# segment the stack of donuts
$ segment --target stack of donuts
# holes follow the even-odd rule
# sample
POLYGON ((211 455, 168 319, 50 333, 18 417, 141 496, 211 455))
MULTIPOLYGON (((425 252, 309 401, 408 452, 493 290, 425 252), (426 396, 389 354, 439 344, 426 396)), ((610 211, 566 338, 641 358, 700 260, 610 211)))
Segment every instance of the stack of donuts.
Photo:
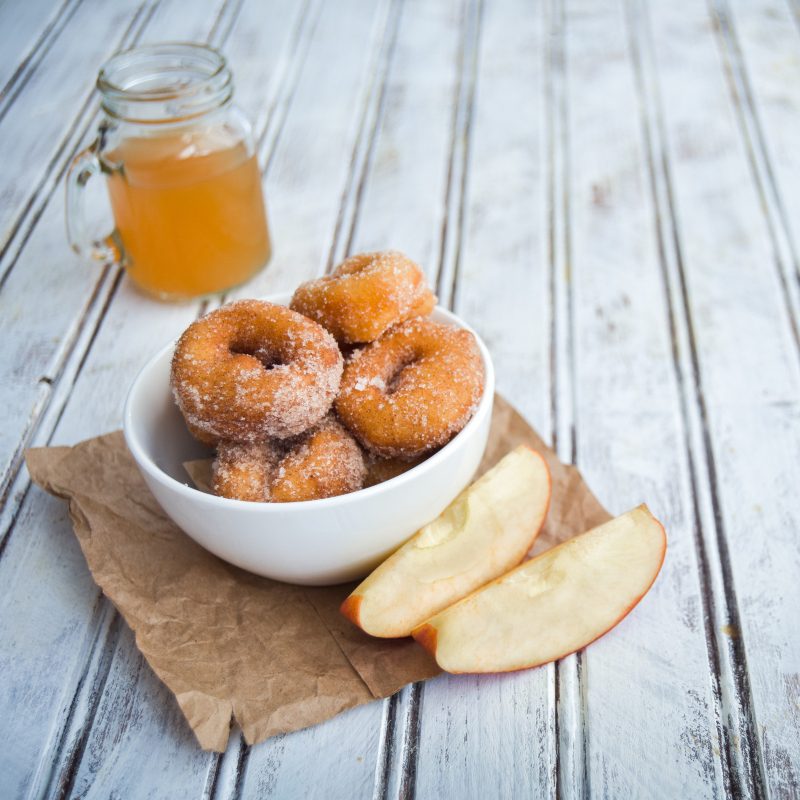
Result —
POLYGON ((219 308, 193 323, 178 340, 172 362, 171 381, 174 397, 192 435, 217 450, 212 472, 214 493, 233 499, 263 502, 305 501, 348 493, 395 476, 424 459, 461 430, 476 410, 484 389, 483 365, 473 334, 429 319, 437 301, 418 265, 400 253, 389 251, 356 255, 342 262, 331 275, 299 285, 289 307, 245 299, 219 308))

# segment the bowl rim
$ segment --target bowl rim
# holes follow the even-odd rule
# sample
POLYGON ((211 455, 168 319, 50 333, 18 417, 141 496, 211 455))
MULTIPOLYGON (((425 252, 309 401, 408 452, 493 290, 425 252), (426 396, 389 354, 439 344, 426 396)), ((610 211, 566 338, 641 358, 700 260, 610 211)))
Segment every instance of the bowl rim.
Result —
MULTIPOLYGON (((375 485, 334 497, 281 503, 264 503, 221 497, 198 489, 171 476, 158 466, 137 439, 134 429, 132 408, 134 396, 145 374, 174 347, 179 337, 174 338, 150 357, 138 372, 131 384, 126 397, 123 414, 123 434, 128 448, 140 468, 156 481, 173 491, 177 492, 191 502, 207 503, 212 507, 238 509, 247 513, 285 513, 299 508, 320 510, 349 503, 398 489, 404 484, 425 474, 442 461, 457 442, 476 430, 493 405, 495 386, 494 366, 488 349, 477 332, 455 313, 437 304, 433 313, 443 314, 448 322, 471 332, 475 337, 484 367, 484 390, 476 410, 463 429, 456 434, 450 441, 422 462, 399 475, 375 485)), ((287 306, 293 292, 277 292, 256 299, 287 306)))

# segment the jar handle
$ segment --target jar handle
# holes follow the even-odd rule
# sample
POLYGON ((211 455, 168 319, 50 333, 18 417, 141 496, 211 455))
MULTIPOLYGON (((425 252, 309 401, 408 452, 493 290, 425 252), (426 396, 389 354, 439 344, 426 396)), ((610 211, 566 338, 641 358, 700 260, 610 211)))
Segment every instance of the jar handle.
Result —
POLYGON ((71 247, 78 255, 106 263, 122 264, 123 254, 114 231, 100 239, 93 239, 87 224, 85 188, 92 177, 104 171, 99 157, 103 136, 102 131, 100 137, 89 146, 76 155, 69 168, 66 180, 66 224, 68 240, 71 247))

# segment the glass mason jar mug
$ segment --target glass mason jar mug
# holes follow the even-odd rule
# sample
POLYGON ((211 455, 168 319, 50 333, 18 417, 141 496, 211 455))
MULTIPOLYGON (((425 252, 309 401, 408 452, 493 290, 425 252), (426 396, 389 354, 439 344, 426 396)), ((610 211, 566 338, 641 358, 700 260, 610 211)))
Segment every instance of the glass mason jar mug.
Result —
POLYGON ((184 43, 167 43, 139 47, 114 56, 102 67, 97 81, 104 115, 96 141, 74 159, 67 178, 67 230, 71 247, 80 254, 124 265, 134 283, 146 292, 162 299, 183 299, 221 292, 248 280, 266 264, 272 251, 251 125, 233 103, 232 75, 222 55, 208 46, 184 43), (102 240, 92 240, 86 218, 86 184, 97 172, 105 175, 116 229, 102 240))

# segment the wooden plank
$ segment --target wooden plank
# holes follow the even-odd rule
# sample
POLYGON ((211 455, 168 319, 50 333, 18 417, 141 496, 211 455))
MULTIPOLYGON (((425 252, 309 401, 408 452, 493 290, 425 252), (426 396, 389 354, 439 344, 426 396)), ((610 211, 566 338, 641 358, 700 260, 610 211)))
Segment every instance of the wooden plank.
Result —
POLYGON ((712 617, 722 675, 721 688, 734 792, 755 797, 796 793, 800 749, 795 721, 799 654, 797 642, 785 634, 794 623, 789 609, 798 607, 797 549, 791 533, 798 529, 797 514, 787 486, 797 484, 797 427, 798 366, 797 349, 778 270, 772 269, 775 250, 732 97, 722 69, 723 61, 711 16, 697 7, 680 14, 660 6, 652 11, 653 56, 659 68, 659 83, 650 87, 652 105, 648 111, 659 138, 667 233, 673 238, 666 271, 676 321, 693 467, 702 480, 700 520, 713 594, 712 617), (750 475, 744 490, 741 478, 750 475), (702 73, 704 81, 691 80, 702 73))
MULTIPOLYGON (((261 40, 269 14, 249 2, 243 7, 233 65, 264 103, 262 136, 278 251, 275 264, 257 282, 264 291, 287 288, 351 248, 383 246, 389 237, 432 267, 439 249, 441 293, 490 340, 502 389, 545 433, 555 423, 561 455, 573 454, 608 505, 619 511, 646 493, 675 534, 662 581, 624 626, 568 664, 502 679, 441 678, 307 732, 279 738, 251 751, 234 738, 223 759, 199 756, 167 693, 143 665, 119 619, 95 594, 60 504, 35 492, 19 507, 26 482, 18 481, 3 523, 17 522, 0 563, 0 637, 13 646, 0 652, 2 713, 11 744, 0 758, 2 794, 56 792, 94 796, 169 791, 170 796, 292 796, 317 790, 363 797, 376 774, 378 792, 390 796, 544 794, 646 795, 658 788, 679 796, 791 796, 798 792, 798 734, 794 719, 800 661, 791 612, 798 605, 795 495, 798 428, 793 181, 794 90, 782 72, 797 56, 787 11, 767 2, 696 9, 655 7, 651 23, 635 1, 625 4, 639 83, 632 89, 619 7, 572 4, 566 20, 566 73, 559 74, 558 6, 547 8, 547 35, 533 8, 510 2, 486 5, 482 25, 474 119, 469 123, 469 80, 454 90, 437 41, 421 57, 408 32, 441 29, 445 42, 467 37, 446 5, 405 7, 386 91, 378 103, 373 73, 361 79, 343 118, 332 124, 332 144, 302 138, 305 124, 320 126, 302 62, 283 49, 277 67, 265 72, 261 40), (160 784, 131 785, 130 772, 145 761, 160 784), (568 129, 552 114, 569 99, 568 129), (44 652, 60 673, 40 673, 44 652), (327 187, 307 205, 312 180, 327 187), (452 111, 453 149, 448 157, 447 125, 452 111), (439 63, 425 86, 426 60, 439 63)), ((117 424, 122 392, 148 347, 181 328, 197 307, 156 307, 129 291, 112 270, 50 298, 40 290, 64 239, 55 196, 43 209, 22 261, 31 275, 0 316, 17 343, 31 344, 29 373, 9 348, 8 361, 24 380, 43 378, 20 408, 31 435, 68 441, 117 424), (26 297, 43 308, 30 339, 26 297)), ((168 2, 139 12, 138 24, 180 6, 168 2)), ((343 89, 323 75, 319 82, 332 106, 343 89)), ((221 32, 237 17, 233 2, 217 23, 221 32)), ((290 33, 300 50, 310 42, 302 25, 290 33)), ((12 441, 26 437, 12 413, 12 441)))
MULTIPOLYGON (((71 781, 71 765, 86 743, 84 717, 97 704, 97 689, 103 685, 111 662, 100 653, 113 647, 113 610, 100 596, 88 575, 70 528, 63 503, 52 506, 38 491, 18 517, 20 535, 4 550, 0 570, 9 589, 3 597, 0 625, 12 640, 18 625, 35 626, 37 636, 15 635, 19 643, 4 671, 2 718, 14 721, 8 730, 19 750, 4 753, 3 785, 29 788, 32 796, 71 781), (57 651, 61 653, 59 671, 48 669, 57 651), (41 588, 41 575, 47 575, 47 592, 32 591, 41 588), (30 684, 31 674, 42 675, 35 684, 30 684), (31 622, 37 613, 42 617, 41 625, 31 622)), ((92 394, 93 403, 85 404, 82 410, 98 408, 98 416, 86 415, 82 417, 83 433, 75 431, 75 441, 98 430, 90 426, 97 423, 103 430, 118 423, 124 385, 115 386, 101 377, 92 394)), ((198 37, 197 26, 204 22, 208 31, 218 17, 218 2, 210 3, 189 22, 184 9, 176 3, 162 5, 154 19, 163 35, 198 37)), ((152 303, 137 295, 139 321, 154 308, 152 303)), ((120 369, 138 369, 141 360, 126 363, 123 357, 120 369)), ((163 312, 176 313, 177 307, 162 306, 163 312)), ((82 343, 89 347, 94 339, 90 336, 82 343)), ((60 227, 63 221, 57 218, 52 222, 60 227)))
POLYGON ((9 135, 14 120, 40 119, 43 115, 57 127, 37 126, 37 135, 29 137, 17 130, 12 137, 24 143, 7 150, 13 163, 3 209, 17 220, 0 254, 0 334, 9 345, 10 356, 0 364, 0 395, 3 411, 3 424, 0 428, 0 498, 5 499, 21 463, 21 453, 52 396, 54 384, 64 367, 67 354, 104 305, 104 293, 109 287, 110 271, 81 265, 78 269, 66 246, 63 225, 64 214, 62 178, 74 151, 94 137, 94 129, 89 130, 96 101, 89 96, 78 102, 91 84, 101 62, 118 45, 131 44, 150 20, 155 9, 141 6, 127 18, 121 14, 127 6, 120 4, 109 18, 89 6, 93 24, 76 14, 72 22, 95 32, 105 43, 106 50, 79 47, 81 36, 67 35, 74 49, 95 57, 89 63, 54 46, 48 54, 38 89, 32 86, 26 91, 23 103, 0 129, 0 138, 9 135), (60 71, 62 64, 88 76, 67 82, 60 71), (25 151, 26 144, 52 147, 52 152, 25 151), (39 137, 38 128, 50 131, 50 139, 39 137), (31 303, 36 307, 38 314, 27 313, 31 303), (25 105, 30 94, 35 108, 25 105), (57 90, 59 82, 71 91, 57 90), (45 225, 36 228, 43 216, 45 225), (17 178, 22 182, 14 189, 17 178))
MULTIPOLYGON (((430 260, 438 255, 440 226, 438 211, 444 190, 445 172, 442 168, 448 149, 456 47, 459 34, 456 3, 445 3, 435 6, 413 2, 404 4, 395 43, 386 51, 390 71, 383 87, 381 56, 372 72, 376 77, 363 117, 366 130, 357 137, 350 178, 346 179, 342 205, 331 242, 332 256, 318 263, 318 269, 349 253, 375 248, 400 247, 434 269, 430 260)), ((251 750, 242 792, 261 797, 268 785, 272 796, 364 796, 367 784, 355 795, 349 781, 344 783, 325 765, 321 774, 336 776, 336 781, 302 773, 310 748, 323 753, 309 737, 316 734, 301 732, 251 750)), ((396 725, 384 726, 380 741, 377 736, 385 710, 377 703, 370 708, 367 734, 370 738, 369 758, 362 765, 371 785, 378 761, 378 794, 385 792, 396 770, 393 757, 384 765, 384 753, 376 753, 376 747, 404 725, 403 711, 396 716, 396 725)), ((336 719, 321 727, 327 741, 341 738, 341 722, 336 719)), ((367 723, 361 719, 358 737, 367 723)))
MULTIPOLYGON (((800 286, 800 159, 795 149, 800 133, 800 90, 796 77, 800 63, 798 40, 800 6, 762 0, 752 4, 738 1, 714 5, 717 39, 728 66, 729 85, 748 147, 748 155, 765 214, 792 333, 797 347, 800 286)), ((797 594, 784 595, 790 580, 783 579, 776 594, 764 580, 761 599, 744 598, 753 632, 748 639, 748 664, 755 683, 756 718, 763 731, 762 756, 770 790, 776 797, 800 794, 800 740, 797 733, 797 699, 800 695, 799 661, 797 643, 781 636, 780 626, 787 623, 786 617, 775 619, 765 605, 796 602, 797 594), (759 695, 775 679, 774 666, 770 672, 772 657, 779 665, 779 676, 785 692, 770 696, 768 713, 761 712, 759 695), (768 614, 775 627, 767 638, 762 635, 757 622, 759 614, 768 614), (780 645, 767 657, 752 658, 749 652, 769 648, 775 638, 780 645)), ((788 519, 783 509, 791 505, 786 488, 796 474, 796 418, 797 380, 785 387, 795 395, 788 408, 774 402, 759 410, 757 418, 765 417, 756 430, 746 430, 747 443, 743 445, 738 414, 726 414, 720 422, 717 449, 727 459, 728 452, 753 445, 753 463, 770 463, 780 478, 775 485, 772 472, 759 474, 753 497, 777 498, 777 508, 770 508, 766 501, 749 505, 738 500, 737 485, 741 486, 744 459, 738 459, 730 475, 725 471, 721 474, 722 496, 734 504, 732 525, 770 534, 762 519, 761 507, 768 509, 768 519, 781 542, 785 541, 783 530, 794 531, 796 547, 797 514, 788 519)), ((738 566, 739 582, 748 580, 749 570, 758 569, 761 575, 778 570, 782 575, 793 567, 783 557, 795 555, 788 543, 772 547, 738 566)))
MULTIPOLYGON (((27 485, 27 477, 19 475, 23 449, 36 437, 45 442, 68 394, 61 387, 73 380, 86 348, 102 318, 118 279, 118 270, 84 263, 69 252, 64 238, 64 191, 60 183, 74 151, 88 144, 95 135, 97 100, 93 99, 84 105, 91 110, 77 116, 53 163, 44 188, 34 197, 39 206, 32 213, 31 228, 14 247, 24 248, 12 257, 6 253, 6 262, 21 267, 7 281, 0 296, 0 328, 15 345, 15 354, 0 365, 0 395, 6 399, 0 436, 0 500, 5 502, 0 516, 0 544, 9 527, 27 485), (28 314, 28 302, 35 303, 40 314, 28 314), (42 286, 49 286, 51 292, 42 294, 42 286), (46 307, 44 297, 53 303, 46 307)), ((126 46, 142 39, 162 38, 178 21, 185 31, 184 38, 203 40, 202 15, 187 18, 185 10, 175 13, 176 3, 166 3, 139 10, 122 39, 126 46), (148 35, 148 25, 155 31, 148 35)), ((241 4, 208 0, 216 8, 211 26, 218 27, 241 4)))
MULTIPOLYGON (((445 271, 441 284, 449 294, 455 277, 455 309, 481 333, 493 355, 499 388, 545 435, 550 429, 549 321, 546 144, 544 55, 548 39, 541 11, 524 2, 509 0, 484 4, 479 30, 472 34, 478 48, 474 111, 462 118, 460 135, 472 131, 457 168, 452 197, 450 241, 444 253, 445 271)), ((413 782, 406 778, 419 797, 546 797, 555 795, 555 685, 552 667, 505 676, 443 676, 424 684, 419 709, 419 740, 409 743, 417 749, 413 782)), ((464 73, 469 80, 469 58, 464 73)))
POLYGON ((276 737, 247 750, 247 757, 241 765, 237 782, 229 779, 226 791, 219 796, 250 798, 307 798, 311 800, 348 800, 352 798, 365 798, 371 795, 374 777, 382 704, 377 702, 352 709, 329 721, 305 730, 276 737))
MULTIPOLYGON (((375 73, 362 74, 359 70, 374 70, 375 51, 387 20, 388 2, 380 2, 371 15, 363 16, 347 9, 337 15, 325 8, 327 30, 340 25, 339 36, 350 42, 348 31, 355 25, 362 39, 357 54, 343 54, 335 35, 315 36, 313 56, 306 63, 296 92, 282 122, 280 145, 262 159, 268 163, 265 191, 274 241, 274 254, 268 268, 245 286, 232 292, 229 297, 260 296, 274 292, 291 290, 300 282, 319 274, 329 261, 337 221, 352 168, 353 154, 362 125, 361 110, 367 107, 375 73), (340 77, 331 64, 344 71, 340 77)), ((274 135, 270 127, 263 138, 264 146, 268 146, 274 135)))
POLYGON ((800 134, 800 93, 796 81, 789 78, 793 69, 796 76, 800 63, 797 38, 788 8, 771 0, 744 4, 736 0, 731 7, 727 0, 717 0, 712 6, 712 22, 725 67, 726 75, 760 201, 765 213, 783 298, 797 347, 800 348, 800 252, 798 245, 800 234, 800 186, 800 161, 793 145, 800 134))
POLYGON ((35 788, 42 794, 51 779, 50 766, 59 737, 52 719, 59 716, 64 726, 71 709, 72 695, 61 690, 66 683, 79 684, 99 637, 108 624, 107 616, 97 608, 98 592, 93 589, 83 557, 70 528, 66 506, 54 499, 37 495, 35 507, 24 507, 20 520, 22 527, 32 523, 29 535, 12 541, 0 565, 4 590, 0 599, 0 625, 6 645, 0 651, 0 664, 4 678, 0 687, 0 706, 3 710, 3 730, 5 746, 0 754, 0 786, 5 797, 23 797, 35 788), (69 644, 63 652, 59 647, 61 640, 69 644))
POLYGON ((435 279, 440 248, 446 159, 450 146, 451 118, 453 113, 456 58, 461 29, 462 3, 455 0, 431 4, 411 0, 404 3, 397 42, 385 91, 383 114, 371 154, 358 177, 364 183, 358 206, 352 211, 336 257, 344 257, 347 253, 394 248, 404 252, 421 265, 431 280, 435 279))
MULTIPOLYGON (((353 31, 353 10, 346 7, 340 21, 347 31, 316 44, 284 123, 280 118, 283 108, 276 108, 277 121, 270 123, 263 139, 265 149, 281 130, 280 147, 263 158, 268 167, 265 189, 276 242, 281 242, 267 271, 232 296, 257 296, 293 287, 300 281, 318 274, 332 259, 343 209, 350 206, 348 189, 360 164, 364 141, 379 103, 382 65, 388 57, 396 26, 396 12, 385 2, 375 9, 374 19, 362 18, 353 31), (340 44, 352 35, 360 42, 360 73, 354 71, 357 62, 346 61, 340 44), (311 135, 322 115, 330 135, 323 139, 311 135), (330 63, 340 63, 339 77, 331 84, 330 63)), ((223 797, 362 797, 368 794, 375 769, 382 710, 376 703, 354 710, 314 728, 271 739, 255 748, 231 749, 225 758, 231 763, 226 778, 220 782, 223 797), (317 753, 314 771, 308 768, 308 752, 317 753), (346 758, 341 757, 341 742, 348 742, 346 758)))
MULTIPOLYGON (((179 331, 194 312, 191 307, 158 306, 140 297, 123 283, 106 315, 55 434, 55 441, 73 440, 119 424, 119 412, 126 387, 143 360, 167 338, 179 331), (97 417, 85 413, 96 401, 100 406, 97 417), (142 332, 141 319, 160 320, 142 332), (98 392, 98 385, 109 387, 109 393, 98 392), (109 383, 104 376, 115 375, 109 383)), ((157 695, 148 684, 139 684, 139 670, 147 671, 139 656, 129 659, 128 681, 107 682, 94 710, 87 704, 88 715, 81 721, 85 738, 82 755, 75 760, 74 785, 98 783, 100 796, 116 786, 121 792, 128 778, 121 766, 128 761, 119 756, 119 769, 101 773, 97 765, 105 760, 87 757, 94 750, 126 748, 149 763, 167 765, 179 784, 186 774, 189 785, 201 779, 207 786, 212 772, 218 771, 214 791, 225 794, 226 767, 207 757, 207 771, 199 775, 193 764, 197 745, 185 729, 170 730, 178 743, 175 750, 164 754, 153 731, 169 725, 174 702, 163 687, 157 695), (107 727, 114 727, 113 736, 94 726, 92 720, 102 717, 107 727), (130 708, 138 708, 137 718, 131 718, 130 708), (149 702, 149 695, 159 698, 158 702, 149 702)), ((346 164, 349 154, 349 112, 353 100, 340 92, 337 98, 319 78, 330 63, 330 56, 351 36, 353 45, 369 36, 370 18, 354 26, 349 14, 344 17, 330 9, 317 24, 311 51, 314 58, 302 75, 297 93, 306 100, 295 103, 279 146, 291 147, 296 131, 303 131, 317 114, 326 113, 338 135, 331 134, 311 156, 318 160, 311 163, 321 192, 329 185, 333 217, 342 164, 346 164)), ((264 37, 254 44, 272 53, 275 60, 285 56, 277 45, 281 38, 291 39, 290 13, 297 7, 287 3, 282 6, 284 18, 282 26, 277 11, 270 18, 273 25, 260 27, 264 37)), ((356 96, 366 54, 354 46, 342 51, 352 54, 338 72, 344 88, 356 96)), ((257 3, 244 8, 233 34, 240 30, 249 42, 259 17, 257 3)), ((283 186, 289 207, 302 211, 307 187, 298 183, 283 186)), ((373 764, 355 761, 352 772, 357 785, 371 779, 373 764)), ((317 222, 317 246, 321 252, 334 220, 321 218, 317 222)), ((248 58, 259 79, 250 82, 254 88, 263 83, 262 71, 271 72, 271 64, 248 58)), ((370 729, 362 722, 348 722, 347 739, 354 739, 357 730, 370 729)), ((376 729, 380 722, 380 707, 372 711, 376 729)), ((144 781, 141 792, 153 789, 144 781)), ((290 763, 285 774, 294 774, 290 763)), ((233 771, 234 784, 240 779, 233 771)))
POLYGON ((79 5, 80 0, 34 0, 23 5, 7 3, 0 6, 0 29, 4 34, 3 47, 0 56, 0 115, 5 115, 7 109, 25 88, 30 77, 40 64, 41 60, 79 5))
POLYGON ((13 114, 4 117, 0 123, 0 150, 5 155, 3 203, 0 207, 0 245, 3 249, 3 275, 6 270, 6 249, 10 241, 19 234, 21 224, 30 207, 32 190, 37 191, 51 169, 53 157, 57 158, 64 139, 95 104, 93 89, 99 67, 119 46, 132 22, 140 18, 144 11, 136 0, 125 0, 109 7, 98 0, 85 0, 69 18, 61 34, 44 54, 40 63, 13 104, 13 114))
MULTIPOLYGON (((575 337, 574 300, 571 286, 572 244, 571 128, 569 122, 570 100, 570 82, 567 68, 568 52, 566 10, 564 0, 554 0, 544 6, 548 35, 547 63, 548 67, 545 113, 547 121, 547 203, 550 321, 550 402, 552 445, 563 462, 575 463, 576 458, 575 337)), ((554 747, 552 770, 555 776, 555 795, 570 797, 588 796, 588 785, 584 653, 579 651, 551 665, 554 701, 552 716, 554 747)))
POLYGON ((575 0, 566 7, 566 64, 568 103, 568 152, 569 241, 565 272, 558 277, 568 298, 564 305, 570 330, 560 357, 565 363, 574 435, 574 456, 585 477, 612 512, 620 513, 646 500, 669 533, 669 558, 652 592, 625 622, 581 653, 571 691, 574 717, 560 739, 580 739, 574 766, 562 786, 566 793, 610 797, 644 796, 654 784, 665 797, 720 797, 724 792, 718 733, 719 699, 712 688, 704 622, 704 587, 693 534, 694 514, 688 469, 682 451, 683 435, 648 171, 647 149, 641 124, 635 54, 631 54, 624 5, 616 2, 587 3, 575 0), (681 769, 663 774, 664 763, 681 764, 681 769), (669 659, 664 654, 664 642, 669 642, 669 659))
POLYGON ((146 665, 135 645, 133 634, 116 614, 110 627, 110 633, 99 650, 106 653, 107 671, 100 669, 94 674, 99 680, 89 710, 92 715, 92 729, 76 740, 77 747, 68 751, 67 769, 61 772, 52 788, 58 796, 102 799, 111 797, 148 798, 161 795, 171 798, 198 798, 205 787, 214 757, 197 747, 193 736, 172 695, 146 665), (152 746, 145 751, 130 744, 136 734, 150 742, 152 746), (125 720, 125 726, 134 736, 119 736, 121 718, 125 720), (115 703, 105 702, 108 697, 114 697, 115 703), (159 709, 155 716, 150 709, 159 709))
MULTIPOLYGON (((373 703, 312 729, 271 740, 249 751, 241 790, 243 796, 354 797, 369 795, 376 767, 382 712, 381 704, 373 703), (320 753, 318 769, 307 771, 308 752, 320 753), (350 743, 345 760, 340 758, 342 740, 350 743)), ((342 100, 342 82, 338 92, 333 92, 333 102, 354 109, 349 135, 351 148, 347 168, 329 190, 324 182, 319 185, 325 190, 317 200, 328 206, 322 219, 328 221, 321 240, 325 249, 301 263, 291 251, 284 255, 295 262, 288 289, 304 278, 317 274, 341 255, 337 250, 343 238, 342 231, 351 227, 358 215, 357 188, 367 168, 368 154, 380 121, 389 65, 403 74, 405 63, 395 64, 393 55, 398 35, 398 3, 385 4, 377 13, 370 36, 361 35, 369 44, 360 95, 356 102, 342 100)), ((294 195, 281 171, 270 172, 267 188, 270 197, 285 197, 299 209, 310 199, 307 190, 294 195)), ((307 115, 314 114, 313 104, 304 103, 303 115, 294 114, 287 124, 285 139, 289 147, 311 122, 307 115)), ((315 147, 310 151, 309 180, 313 182, 314 166, 326 157, 315 147)), ((308 241, 293 240, 286 243, 290 248, 307 247, 308 241)), ((280 151, 271 163, 277 171, 285 156, 280 151)), ((335 55, 319 55, 315 70, 335 55)), ((315 220, 310 218, 305 222, 309 230, 314 230, 315 220)), ((299 109, 301 94, 294 102, 299 109)))

